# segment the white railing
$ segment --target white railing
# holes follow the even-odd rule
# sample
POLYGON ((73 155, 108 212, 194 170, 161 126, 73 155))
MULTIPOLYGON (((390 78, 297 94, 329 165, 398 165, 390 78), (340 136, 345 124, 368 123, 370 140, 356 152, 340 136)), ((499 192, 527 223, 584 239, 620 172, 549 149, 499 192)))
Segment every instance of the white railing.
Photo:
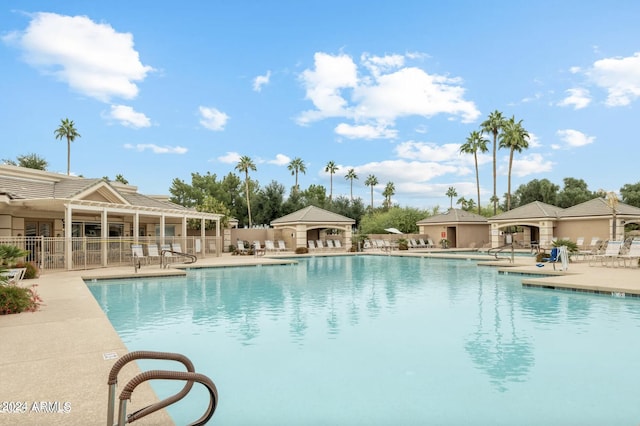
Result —
MULTIPOLYGON (((132 255, 131 244, 135 243, 134 239, 130 237, 103 238, 99 237, 71 237, 71 269, 87 269, 101 267, 118 266, 132 263, 132 255)), ((13 245, 29 252, 23 261, 32 262, 42 270, 67 269, 65 253, 66 239, 62 237, 0 237, 0 245, 13 245)), ((163 241, 156 237, 138 237, 137 244, 142 244, 145 255, 149 244, 179 244, 183 252, 194 255, 200 258, 219 256, 222 252, 222 240, 218 237, 165 237, 163 241)))

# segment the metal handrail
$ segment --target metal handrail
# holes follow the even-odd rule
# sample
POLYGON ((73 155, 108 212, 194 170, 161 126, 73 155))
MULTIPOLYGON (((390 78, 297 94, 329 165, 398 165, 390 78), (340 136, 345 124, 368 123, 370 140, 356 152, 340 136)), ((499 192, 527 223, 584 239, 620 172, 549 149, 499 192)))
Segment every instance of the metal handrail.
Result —
POLYGON ((155 379, 172 380, 179 380, 188 381, 186 386, 190 386, 195 382, 200 383, 206 387, 209 393, 210 399, 208 408, 201 417, 189 426, 200 426, 206 424, 213 415, 217 407, 218 399, 217 389, 212 380, 203 374, 192 372, 180 372, 160 370, 152 370, 138 375, 128 382, 119 397, 120 401, 118 417, 118 425, 122 426, 127 423, 131 423, 164 407, 164 400, 133 413, 127 417, 126 412, 127 401, 130 399, 134 389, 140 384, 146 381, 155 379))
MULTIPOLYGON (((121 369, 129 362, 139 359, 152 359, 176 361, 181 362, 186 368, 188 372, 195 372, 195 368, 189 358, 181 354, 165 352, 145 351, 135 351, 124 355, 118 359, 112 367, 109 374, 108 379, 109 390, 108 401, 107 426, 113 426, 115 410, 115 399, 117 384, 117 376, 121 369)), ((157 403, 139 410, 135 414, 145 411, 144 416, 174 403, 178 401, 188 394, 193 385, 192 381, 186 383, 180 392, 157 403), (153 407, 153 410, 146 412, 149 407, 153 407)))
POLYGON ((504 250, 510 247, 511 249, 511 258, 507 257, 504 259, 510 260, 511 263, 514 263, 514 247, 513 243, 509 243, 502 246, 497 247, 493 248, 490 248, 487 252, 490 256, 492 253, 495 257, 497 261, 501 259, 498 255, 504 250), (493 254, 492 251, 496 251, 493 254))
POLYGON ((189 258, 189 261, 184 261, 183 264, 191 264, 197 262, 197 256, 189 253, 180 252, 168 249, 162 249, 160 253, 161 262, 160 263, 161 269, 167 266, 169 264, 165 262, 167 252, 173 255, 185 257, 189 258))

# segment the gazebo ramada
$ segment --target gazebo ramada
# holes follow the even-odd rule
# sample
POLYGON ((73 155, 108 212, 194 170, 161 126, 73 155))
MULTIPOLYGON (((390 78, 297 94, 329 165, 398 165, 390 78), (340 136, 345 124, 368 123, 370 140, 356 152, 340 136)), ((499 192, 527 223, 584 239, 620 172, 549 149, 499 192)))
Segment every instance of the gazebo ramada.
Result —
POLYGON ((301 247, 307 247, 307 241, 312 240, 323 240, 330 236, 330 239, 340 240, 343 246, 347 251, 351 248, 352 242, 352 229, 355 224, 355 220, 320 208, 315 206, 309 206, 302 209, 272 221, 271 226, 276 230, 280 230, 283 234, 291 237, 296 248, 301 247))

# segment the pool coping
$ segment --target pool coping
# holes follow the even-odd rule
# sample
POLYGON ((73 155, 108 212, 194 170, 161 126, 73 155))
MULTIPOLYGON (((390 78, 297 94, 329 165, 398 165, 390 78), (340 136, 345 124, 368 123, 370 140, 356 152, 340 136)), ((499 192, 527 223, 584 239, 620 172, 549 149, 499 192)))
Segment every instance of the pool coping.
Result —
MULTIPOLYGON (((291 264, 300 256, 292 253, 263 256, 225 256, 198 261, 198 265, 175 265, 170 269, 161 269, 157 266, 144 266, 136 273, 132 266, 67 272, 46 272, 32 282, 45 302, 37 312, 0 316, 0 330, 4 341, 0 348, 0 370, 4 383, 0 390, 0 401, 25 401, 30 410, 35 402, 56 403, 64 410, 64 402, 71 404, 69 412, 49 413, 0 414, 0 423, 9 422, 15 425, 28 425, 45 423, 51 425, 101 425, 105 423, 107 395, 107 376, 115 360, 128 351, 87 286, 85 280, 173 275, 184 275, 187 269, 199 268, 291 264)), ((536 267, 534 259, 525 259, 514 264, 498 261, 480 261, 478 266, 497 267, 499 272, 525 275, 522 280, 523 286, 529 288, 557 289, 615 296, 640 295, 640 271, 636 268, 614 268, 577 263, 570 263, 568 271, 554 271, 547 265, 543 268, 536 267)), ((158 400, 149 385, 144 384, 134 394, 128 412, 158 400)), ((165 411, 140 420, 137 424, 172 424, 171 419, 165 411)), ((134 363, 124 368, 121 375, 121 385, 140 371, 134 363)), ((391 255, 426 258, 436 258, 419 252, 395 252, 391 255)), ((303 257, 346 255, 330 252, 309 254, 303 257)), ((355 255, 389 255, 385 253, 365 253, 355 255)), ((439 258, 452 256, 442 253, 439 258)))

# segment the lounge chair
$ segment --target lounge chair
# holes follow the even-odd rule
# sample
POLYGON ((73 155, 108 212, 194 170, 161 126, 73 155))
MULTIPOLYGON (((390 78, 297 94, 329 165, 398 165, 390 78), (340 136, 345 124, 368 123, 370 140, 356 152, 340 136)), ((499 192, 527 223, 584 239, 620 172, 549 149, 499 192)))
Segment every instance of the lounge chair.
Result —
POLYGON ((147 247, 147 251, 148 255, 147 256, 150 264, 152 259, 156 259, 160 262, 161 257, 158 250, 158 245, 156 244, 149 244, 147 247))
POLYGON ((248 254, 248 247, 247 249, 244 245, 244 241, 242 240, 237 240, 237 249, 238 253, 244 255, 244 254, 248 254))
POLYGON ((343 248, 341 244, 341 241, 339 240, 334 240, 334 245, 337 250, 341 249, 343 248))
POLYGON ((173 262, 176 258, 176 256, 174 256, 173 251, 170 244, 162 244, 160 248, 161 256, 162 257, 161 262, 164 265, 166 265, 173 262))
POLYGON ((184 253, 181 247, 181 244, 179 243, 172 243, 171 246, 172 250, 177 254, 178 253, 184 253))
POLYGON ((599 237, 592 237, 591 241, 588 247, 579 247, 578 256, 582 256, 583 259, 591 258, 593 256, 597 254, 601 244, 601 241, 599 237))
POLYGON ((254 254, 257 255, 263 255, 266 253, 266 249, 264 248, 262 248, 260 241, 254 239, 252 247, 253 245, 254 254))
POLYGON ((142 245, 140 244, 133 244, 131 245, 132 255, 132 262, 140 262, 140 264, 145 263, 147 263, 147 258, 144 254, 142 245))
POLYGON ((559 255, 560 251, 558 247, 553 247, 551 250, 549 257, 544 258, 540 259, 544 262, 551 263, 553 264, 553 269, 555 270, 556 269, 555 264, 560 261, 559 255))
POLYGON ((287 251, 286 245, 284 241, 285 240, 278 240, 278 250, 281 251, 287 251))
POLYGON ((334 241, 329 239, 325 241, 328 249, 331 250, 335 249, 335 247, 333 242, 334 241))
POLYGON ((319 250, 323 250, 327 247, 324 245, 322 240, 318 239, 317 241, 316 239, 316 248, 319 250))
POLYGON ((640 240, 632 240, 629 250, 626 254, 620 254, 618 257, 618 263, 621 258, 625 267, 627 266, 627 260, 629 260, 629 267, 638 267, 638 263, 640 259, 640 240))
POLYGON ((13 268, 4 271, 0 273, 2 275, 6 277, 8 284, 19 285, 23 279, 27 268, 13 268))
POLYGON ((314 240, 308 240, 307 242, 308 248, 310 251, 314 251, 316 250, 316 246, 314 240))
MULTIPOLYGON (((611 260, 611 266, 616 266, 615 264, 618 260, 623 243, 623 241, 608 241, 605 252, 602 254, 595 254, 592 258, 594 264, 599 259, 602 265, 606 266, 607 260, 611 260)), ((591 260, 589 265, 592 266, 591 260)))
POLYGON ((265 240, 265 253, 268 252, 276 252, 277 250, 272 240, 265 240))

